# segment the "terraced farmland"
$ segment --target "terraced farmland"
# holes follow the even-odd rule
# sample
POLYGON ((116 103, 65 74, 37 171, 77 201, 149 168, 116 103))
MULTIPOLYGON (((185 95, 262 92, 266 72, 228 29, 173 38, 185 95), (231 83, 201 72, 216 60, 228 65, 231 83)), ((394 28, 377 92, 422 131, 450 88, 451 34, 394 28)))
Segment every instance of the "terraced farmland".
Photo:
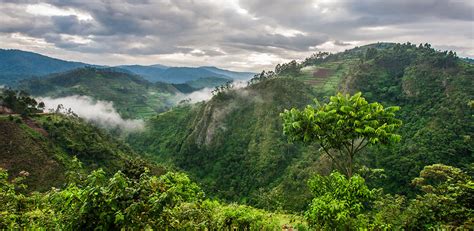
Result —
POLYGON ((337 89, 342 79, 349 74, 350 68, 354 64, 355 60, 343 61, 338 61, 323 63, 319 65, 313 66, 308 66, 301 69, 301 75, 296 77, 306 83, 314 87, 316 91, 325 94, 333 94, 337 89))

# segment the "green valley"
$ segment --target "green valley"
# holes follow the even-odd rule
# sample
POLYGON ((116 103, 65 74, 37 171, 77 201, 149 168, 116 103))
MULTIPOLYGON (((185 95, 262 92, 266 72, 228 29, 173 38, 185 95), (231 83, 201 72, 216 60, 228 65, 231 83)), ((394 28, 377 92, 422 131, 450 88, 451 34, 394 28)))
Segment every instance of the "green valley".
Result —
POLYGON ((234 87, 223 78, 203 78, 183 84, 151 83, 138 76, 110 69, 83 68, 22 82, 20 87, 34 95, 57 97, 76 95, 90 96, 95 100, 111 101, 123 118, 143 118, 145 123, 144 129, 129 133, 102 130, 78 117, 72 112, 38 114, 39 103, 18 92, 19 103, 12 104, 10 98, 3 96, 3 105, 23 112, 7 113, 0 117, 2 165, 10 173, 2 172, 2 195, 9 200, 2 228, 60 228, 144 229, 152 227, 173 230, 217 230, 237 228, 244 230, 271 230, 296 228, 300 230, 331 230, 469 229, 473 227, 473 120, 473 86, 474 66, 453 53, 434 50, 429 44, 414 44, 376 43, 333 54, 319 52, 301 62, 294 61, 277 65, 274 71, 266 71, 254 76, 245 87, 234 87), (196 103, 186 100, 176 103, 176 96, 208 86, 217 86, 209 100, 196 103), (28 185, 29 190, 20 190, 16 178, 28 185), (32 191, 41 191, 41 194, 27 194, 32 191))
POLYGON ((247 203, 263 208, 302 211, 310 203, 311 195, 304 183, 315 174, 328 174, 334 169, 334 164, 315 144, 307 147, 297 143, 289 144, 283 135, 279 113, 293 107, 300 108, 312 103, 313 97, 325 103, 331 95, 338 91, 350 93, 361 91, 369 101, 378 101, 388 106, 396 105, 401 106, 399 117, 404 123, 400 130, 402 142, 384 147, 373 146, 362 152, 356 162, 357 172, 365 177, 371 187, 383 188, 385 192, 402 194, 411 198, 419 191, 410 183, 425 166, 441 163, 457 167, 471 174, 474 157, 472 153, 472 107, 469 103, 474 92, 472 86, 473 66, 455 57, 453 53, 436 51, 428 45, 398 44, 379 43, 332 55, 309 58, 301 63, 279 65, 273 73, 265 75, 246 88, 220 92, 209 101, 201 104, 177 107, 148 121, 145 132, 131 135, 127 140, 135 149, 160 162, 170 163, 190 173, 192 177, 202 184, 205 191, 220 198, 247 203))
POLYGON ((115 107, 122 116, 126 118, 143 118, 165 110, 175 104, 173 97, 179 92, 173 85, 162 83, 151 83, 138 76, 116 71, 112 69, 82 68, 41 78, 37 78, 22 82, 19 88, 23 89, 36 96, 49 97, 56 98, 74 95, 82 95, 89 96, 97 100, 101 100, 113 102, 115 107))

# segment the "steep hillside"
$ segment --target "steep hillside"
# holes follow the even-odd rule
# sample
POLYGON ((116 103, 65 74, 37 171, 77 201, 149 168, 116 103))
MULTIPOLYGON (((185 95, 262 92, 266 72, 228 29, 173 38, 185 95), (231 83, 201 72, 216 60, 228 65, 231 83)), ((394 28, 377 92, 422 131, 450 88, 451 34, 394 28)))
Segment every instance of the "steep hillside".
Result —
MULTIPOLYGON (((290 79, 275 79, 253 85, 242 90, 234 90, 220 94, 208 102, 195 105, 178 107, 168 112, 164 113, 149 121, 145 132, 132 135, 129 139, 129 143, 136 149, 149 155, 159 161, 171 163, 191 173, 193 177, 200 180, 206 190, 213 195, 236 201, 257 200, 270 186, 280 183, 284 172, 293 164, 304 157, 301 147, 286 143, 286 138, 282 135, 279 114, 285 108, 296 106, 301 107, 311 102, 313 95, 310 88, 306 87, 302 82, 290 79)), ((295 188, 295 192, 303 189, 295 188)))
POLYGON ((77 62, 73 62, 57 59, 31 52, 16 50, 8 50, 0 49, 0 85, 16 85, 21 80, 30 78, 34 76, 42 76, 54 73, 62 72, 81 67, 90 66, 88 64, 77 62))
POLYGON ((405 123, 400 132, 404 140, 399 144, 382 148, 369 148, 359 159, 357 167, 384 168, 384 174, 368 180, 370 185, 383 187, 386 191, 411 195, 414 190, 409 181, 416 176, 423 167, 435 163, 444 163, 470 171, 474 162, 472 137, 474 129, 472 118, 473 76, 473 66, 447 52, 438 52, 425 45, 419 47, 409 44, 377 43, 336 54, 308 58, 302 63, 291 63, 277 66, 276 75, 268 79, 262 79, 244 89, 221 93, 208 102, 201 104, 176 108, 149 121, 146 132, 132 135, 128 140, 133 147, 161 161, 173 164, 185 170, 202 183, 207 192, 227 199, 248 202, 267 208, 282 208, 300 211, 308 203, 305 182, 313 172, 328 173, 332 170, 331 161, 319 156, 318 147, 304 147, 288 144, 282 133, 279 113, 288 108, 301 107, 312 102, 314 97, 323 102, 336 91, 347 92, 362 91, 369 101, 378 101, 388 106, 401 105, 400 117, 405 123))
MULTIPOLYGON (((140 158, 129 147, 106 132, 85 122, 73 114, 33 113, 26 117, 20 117, 15 114, 0 114, 0 197, 1 205, 0 229, 24 228, 29 229, 92 229, 98 227, 109 229, 125 228, 129 229, 164 228, 172 230, 198 230, 202 229, 217 230, 237 229, 252 230, 275 230, 281 227, 308 229, 306 223, 300 216, 266 211, 243 205, 223 203, 216 199, 209 198, 196 183, 190 180, 185 173, 174 172, 140 158)), ((27 96, 21 94, 12 100, 24 101, 27 96)), ((4 95, 10 95, 10 91, 0 92, 0 99, 6 99, 4 95)))
POLYGON ((102 168, 108 173, 113 173, 118 170, 131 171, 139 163, 152 168, 156 173, 163 170, 139 160, 137 155, 126 145, 99 129, 75 117, 51 114, 49 115, 35 116, 31 118, 22 118, 15 116, 0 116, 0 167, 8 170, 11 177, 16 177, 20 175, 27 176, 24 183, 28 186, 29 191, 37 190, 41 191, 48 190, 53 186, 62 186, 66 179, 66 171, 73 170, 73 157, 76 156, 84 165, 87 170, 102 168))
POLYGON ((179 91, 170 84, 158 83, 151 83, 138 76, 133 75, 109 69, 82 68, 73 70, 68 72, 57 74, 42 78, 35 78, 21 83, 20 88, 25 90, 35 96, 50 97, 62 97, 74 95, 84 95, 92 97, 97 100, 103 100, 113 102, 114 106, 123 117, 130 118, 143 118, 165 110, 175 103, 171 98, 179 91))
MULTIPOLYGON (((376 43, 321 57, 311 57, 295 67, 296 71, 289 71, 296 74, 284 76, 299 79, 315 89, 320 100, 336 92, 354 93, 360 91, 370 101, 376 101, 388 106, 395 105, 401 106, 400 117, 404 123, 400 131, 403 138, 401 143, 390 147, 369 149, 360 161, 358 165, 384 169, 384 180, 370 181, 376 186, 383 187, 387 192, 412 195, 414 189, 410 185, 411 180, 424 166, 439 163, 455 166, 471 172, 474 160, 472 136, 474 135, 474 125, 472 121, 473 108, 469 105, 474 96, 474 66, 457 57, 455 53, 436 51, 428 44, 421 44, 417 46, 413 44, 376 43)), ((285 65, 291 69, 292 65, 285 65)))
POLYGON ((390 49, 382 50, 368 50, 365 55, 349 75, 344 79, 343 88, 351 92, 362 91, 369 100, 382 102, 386 105, 401 105, 400 118, 405 122, 400 131, 403 137, 401 144, 394 147, 370 150, 363 163, 373 167, 385 169, 388 179, 382 184, 389 192, 407 193, 406 187, 410 182, 410 178, 416 175, 424 166, 439 163, 455 166, 472 171, 472 164, 474 160, 473 147, 474 126, 472 116, 474 112, 471 103, 474 97, 474 66, 458 58, 451 52, 439 52, 432 49, 428 44, 417 46, 410 44, 395 44, 390 49))

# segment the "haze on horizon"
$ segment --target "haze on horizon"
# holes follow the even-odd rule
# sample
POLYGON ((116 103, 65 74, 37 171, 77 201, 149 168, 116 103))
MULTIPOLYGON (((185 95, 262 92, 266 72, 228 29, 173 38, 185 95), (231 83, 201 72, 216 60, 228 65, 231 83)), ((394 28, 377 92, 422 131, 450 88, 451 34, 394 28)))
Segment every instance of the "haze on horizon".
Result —
POLYGON ((248 71, 259 71, 263 69, 272 69, 276 64, 294 59, 301 59, 319 51, 337 52, 357 46, 382 41, 394 42, 431 43, 435 49, 456 51, 461 57, 474 57, 474 2, 466 0, 428 0, 412 1, 408 0, 392 1, 363 0, 359 1, 299 0, 288 1, 282 0, 226 0, 218 1, 204 0, 200 1, 184 0, 171 1, 145 0, 119 0, 115 1, 97 0, 71 0, 67 1, 55 0, 36 1, 32 0, 0 0, 0 48, 28 50, 57 58, 103 65, 138 64, 161 64, 173 66, 195 66, 212 65, 233 70, 248 71))

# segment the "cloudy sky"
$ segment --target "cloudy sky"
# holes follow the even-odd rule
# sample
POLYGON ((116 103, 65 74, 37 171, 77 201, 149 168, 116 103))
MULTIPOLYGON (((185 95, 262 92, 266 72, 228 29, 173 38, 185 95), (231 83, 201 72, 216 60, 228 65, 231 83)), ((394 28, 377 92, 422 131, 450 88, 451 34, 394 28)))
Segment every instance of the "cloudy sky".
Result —
POLYGON ((474 0, 360 0, 356 1, 312 0, 47 0, 43 1, 23 0, 0 0, 0 48, 12 48, 33 51, 59 58, 104 65, 133 64, 162 64, 178 66, 189 66, 212 65, 235 70, 246 70, 257 71, 271 68, 278 63, 305 57, 320 50, 335 52, 378 41, 430 43, 437 49, 454 50, 461 56, 474 57, 474 0))

